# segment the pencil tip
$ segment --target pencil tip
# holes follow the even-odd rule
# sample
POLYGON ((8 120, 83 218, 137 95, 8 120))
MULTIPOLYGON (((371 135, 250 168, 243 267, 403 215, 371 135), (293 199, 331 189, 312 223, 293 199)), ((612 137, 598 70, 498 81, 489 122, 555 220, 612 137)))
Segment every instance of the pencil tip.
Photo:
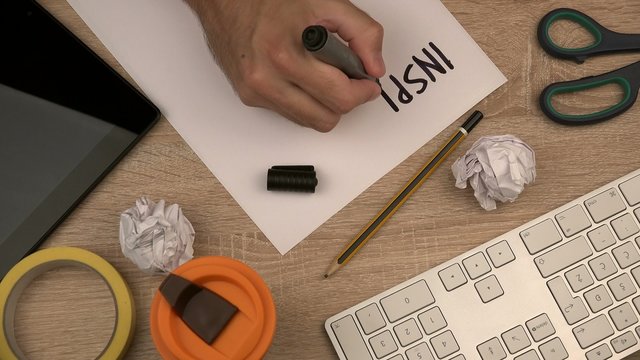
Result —
POLYGON ((324 274, 324 277, 325 279, 329 277, 329 275, 328 274, 324 274))

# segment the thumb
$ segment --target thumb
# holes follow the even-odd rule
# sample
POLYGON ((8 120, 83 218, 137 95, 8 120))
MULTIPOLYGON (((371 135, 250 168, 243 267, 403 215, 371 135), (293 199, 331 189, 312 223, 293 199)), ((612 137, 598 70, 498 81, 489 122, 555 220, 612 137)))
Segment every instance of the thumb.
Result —
POLYGON ((382 49, 384 30, 381 24, 380 24, 359 8, 349 2, 338 1, 332 2, 327 1, 322 13, 322 17, 321 21, 329 31, 336 32, 343 40, 347 42, 352 50, 358 55, 364 66, 367 73, 372 76, 378 78, 383 76, 385 72, 385 66, 382 54, 382 49))

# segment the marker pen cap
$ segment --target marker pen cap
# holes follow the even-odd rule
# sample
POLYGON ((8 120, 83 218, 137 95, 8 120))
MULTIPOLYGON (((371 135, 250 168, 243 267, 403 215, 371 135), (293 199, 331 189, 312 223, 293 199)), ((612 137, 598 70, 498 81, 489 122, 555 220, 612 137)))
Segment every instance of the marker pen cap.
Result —
POLYGON ((157 291, 152 302, 150 318, 151 335, 158 351, 164 359, 179 360, 203 359, 212 360, 257 360, 263 358, 271 344, 275 333, 276 317, 275 306, 269 289, 258 273, 243 263, 230 258, 218 256, 209 256, 193 259, 178 268, 172 273, 215 293, 237 308, 236 312, 227 323, 210 345, 204 341, 188 327, 161 293, 157 291))

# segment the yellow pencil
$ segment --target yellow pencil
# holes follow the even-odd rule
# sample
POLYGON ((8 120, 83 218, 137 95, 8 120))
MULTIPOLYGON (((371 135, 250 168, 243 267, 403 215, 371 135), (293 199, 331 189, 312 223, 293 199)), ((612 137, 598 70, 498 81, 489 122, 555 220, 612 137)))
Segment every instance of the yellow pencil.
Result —
POLYGON ((476 110, 440 150, 403 188, 358 234, 336 257, 330 265, 323 277, 327 278, 338 270, 349 261, 400 207, 422 184, 440 164, 459 144, 477 124, 483 118, 483 114, 476 110))

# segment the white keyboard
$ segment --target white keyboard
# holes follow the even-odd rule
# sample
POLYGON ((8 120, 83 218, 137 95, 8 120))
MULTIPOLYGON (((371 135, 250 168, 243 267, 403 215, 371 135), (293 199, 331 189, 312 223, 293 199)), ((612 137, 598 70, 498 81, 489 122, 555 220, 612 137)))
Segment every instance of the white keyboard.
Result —
POLYGON ((357 360, 381 359, 390 360, 502 360, 621 359, 640 349, 640 175, 639 169, 627 175, 509 232, 356 305, 326 320, 325 328, 340 359, 357 360))

